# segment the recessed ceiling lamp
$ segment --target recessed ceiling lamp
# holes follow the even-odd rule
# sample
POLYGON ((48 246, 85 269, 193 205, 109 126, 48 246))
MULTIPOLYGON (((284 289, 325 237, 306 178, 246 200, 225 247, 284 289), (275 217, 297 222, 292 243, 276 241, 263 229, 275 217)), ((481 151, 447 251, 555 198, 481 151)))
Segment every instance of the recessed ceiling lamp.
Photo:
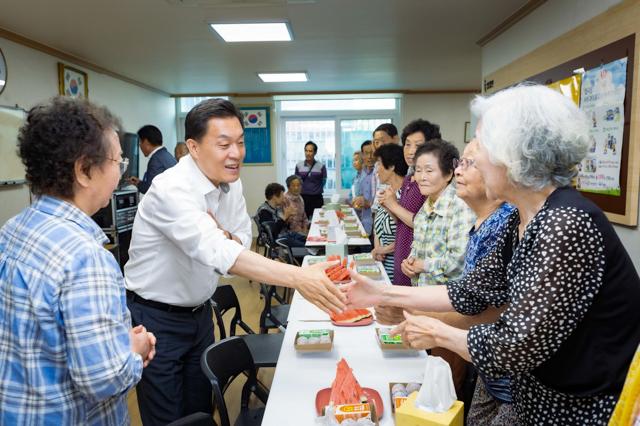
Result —
POLYGON ((276 23, 215 23, 209 24, 213 30, 217 32, 220 37, 226 42, 255 42, 278 41, 291 41, 292 38, 288 23, 284 22, 276 23))
POLYGON ((289 82, 304 82, 308 81, 306 72, 295 72, 293 73, 258 73, 258 75, 262 81, 266 83, 289 82))

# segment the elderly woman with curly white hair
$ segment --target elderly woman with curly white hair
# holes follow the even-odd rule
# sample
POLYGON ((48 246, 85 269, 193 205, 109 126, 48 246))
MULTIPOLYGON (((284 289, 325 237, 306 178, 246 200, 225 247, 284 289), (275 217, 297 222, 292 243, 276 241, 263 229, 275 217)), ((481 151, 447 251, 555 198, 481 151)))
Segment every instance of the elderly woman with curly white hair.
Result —
POLYGON ((587 118, 572 102, 558 93, 542 86, 522 85, 502 91, 490 97, 478 97, 472 104, 472 111, 479 119, 476 134, 479 145, 474 164, 483 176, 488 195, 505 200, 518 208, 509 218, 503 235, 498 238, 495 250, 480 261, 472 272, 444 286, 418 288, 383 286, 354 273, 355 283, 346 290, 352 308, 383 304, 430 311, 456 311, 468 315, 478 314, 491 306, 506 306, 496 322, 474 326, 467 330, 456 329, 433 318, 410 315, 396 330, 416 348, 443 347, 454 351, 472 362, 481 373, 489 377, 511 376, 514 405, 520 424, 577 425, 606 424, 621 391, 629 364, 640 341, 640 280, 629 256, 601 209, 570 187, 577 166, 587 153, 589 137, 587 118))

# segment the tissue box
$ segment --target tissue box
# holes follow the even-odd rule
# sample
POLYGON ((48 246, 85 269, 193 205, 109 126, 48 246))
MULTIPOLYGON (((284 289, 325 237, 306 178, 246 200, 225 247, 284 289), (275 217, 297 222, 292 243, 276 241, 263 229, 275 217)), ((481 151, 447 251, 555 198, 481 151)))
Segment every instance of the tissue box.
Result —
POLYGON ((427 412, 417 408, 415 402, 419 392, 413 392, 401 406, 395 410, 396 426, 463 426, 464 410, 463 411, 464 404, 460 401, 455 401, 453 405, 448 411, 440 413, 427 412))

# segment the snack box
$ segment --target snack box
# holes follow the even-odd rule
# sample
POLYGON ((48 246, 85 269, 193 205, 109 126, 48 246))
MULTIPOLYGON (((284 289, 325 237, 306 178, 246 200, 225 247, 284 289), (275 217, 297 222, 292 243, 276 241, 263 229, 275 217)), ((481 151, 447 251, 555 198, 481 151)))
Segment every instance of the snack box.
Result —
POLYGON ((373 257, 371 253, 358 253, 352 255, 352 259, 358 264, 375 264, 376 262, 373 257))
POLYGON ((331 351, 332 349, 334 334, 334 330, 324 329, 318 329, 314 330, 301 330, 296 333, 294 344, 295 349, 300 352, 316 352, 331 351), (315 343, 308 343, 312 339, 316 339, 319 341, 315 343), (307 339, 307 343, 302 343, 301 337, 307 339))
POLYGON ((343 218, 343 222, 346 224, 357 224, 357 220, 356 216, 348 215, 343 218))
POLYGON ((369 237, 365 234, 361 233, 361 231, 359 230, 355 230, 351 231, 345 231, 345 235, 346 233, 347 237, 356 238, 365 238, 369 237))
POLYGON ((453 405, 448 411, 440 413, 428 412, 420 409, 415 406, 415 401, 419 393, 413 392, 404 403, 395 410, 395 426, 463 426, 464 416, 464 404, 460 401, 455 401, 453 405))
POLYGON ((403 404, 407 400, 408 396, 414 392, 418 392, 422 384, 414 382, 392 382, 388 384, 391 398, 391 402, 392 412, 393 412, 403 404))
POLYGON ((323 205, 322 209, 325 211, 329 211, 331 210, 336 211, 341 209, 340 204, 336 203, 328 203, 324 205, 323 205))
POLYGON ((344 420, 351 419, 356 420, 360 418, 368 418, 377 426, 379 425, 379 420, 375 410, 375 405, 367 403, 363 403, 359 404, 352 404, 338 405, 334 406, 335 410, 335 418, 340 425, 344 420))
POLYGON ((366 276, 373 279, 379 279, 383 276, 377 264, 360 264, 356 262, 356 269, 359 274, 366 276))
POLYGON ((324 256, 318 256, 314 257, 309 257, 307 260, 307 265, 311 266, 317 263, 324 262, 326 261, 326 257, 324 256))
POLYGON ((390 335, 391 328, 375 328, 377 340, 382 350, 411 350, 411 348, 405 345, 400 335, 394 336, 390 335))

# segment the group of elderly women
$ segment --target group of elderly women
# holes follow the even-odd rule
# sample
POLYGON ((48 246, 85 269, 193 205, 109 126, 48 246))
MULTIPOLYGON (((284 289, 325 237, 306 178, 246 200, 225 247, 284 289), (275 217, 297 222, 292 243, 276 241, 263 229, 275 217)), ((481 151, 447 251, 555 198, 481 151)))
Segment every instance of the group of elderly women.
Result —
POLYGON ((395 239, 380 238, 394 248, 376 256, 394 255, 393 286, 385 286, 353 272, 354 283, 345 288, 351 308, 375 306, 379 319, 394 321, 399 307, 405 310, 396 330, 415 349, 445 348, 472 363, 479 376, 467 424, 578 425, 606 424, 620 395, 630 362, 640 342, 640 279, 630 258, 602 210, 570 186, 589 147, 589 127, 587 119, 571 100, 545 86, 519 85, 473 101, 471 107, 477 123, 475 136, 460 158, 456 147, 441 140, 438 127, 419 119, 403 130, 402 147, 387 144, 377 150, 379 181, 390 186, 378 196, 382 207, 375 216, 376 230, 390 230, 395 222, 395 239))

